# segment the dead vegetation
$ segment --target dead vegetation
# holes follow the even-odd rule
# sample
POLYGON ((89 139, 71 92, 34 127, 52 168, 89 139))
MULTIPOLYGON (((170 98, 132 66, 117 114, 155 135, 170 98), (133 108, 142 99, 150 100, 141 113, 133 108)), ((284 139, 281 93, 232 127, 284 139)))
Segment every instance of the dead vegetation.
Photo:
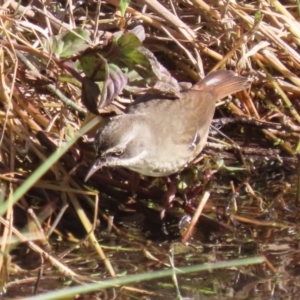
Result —
MULTIPOLYGON (((157 1, 153 0, 131 1, 124 16, 117 0, 49 3, 34 0, 30 2, 6 1, 1 8, 0 27, 1 31, 0 50, 1 190, 1 287, 14 295, 23 296, 19 290, 15 294, 16 283, 8 279, 8 273, 15 273, 26 285, 35 284, 37 273, 17 271, 18 262, 27 256, 11 254, 11 246, 21 242, 39 257, 35 270, 39 269, 41 261, 61 271, 67 279, 72 277, 75 283, 97 282, 108 276, 115 277, 117 264, 120 273, 124 272, 123 257, 116 254, 118 247, 107 250, 100 247, 99 235, 104 243, 112 240, 99 234, 108 223, 118 246, 127 247, 127 260, 134 259, 130 273, 139 273, 171 266, 166 252, 176 247, 170 242, 161 249, 157 245, 147 244, 148 239, 162 241, 159 219, 164 182, 143 177, 133 200, 128 180, 130 174, 125 170, 102 170, 86 185, 83 180, 94 158, 94 151, 87 139, 93 136, 93 128, 100 120, 90 113, 109 115, 120 112, 138 94, 152 91, 176 95, 184 82, 195 82, 212 70, 226 68, 253 79, 252 87, 218 104, 209 142, 196 167, 185 170, 177 180, 181 194, 170 213, 170 222, 179 226, 183 239, 189 239, 190 232, 182 217, 200 207, 205 214, 200 218, 200 234, 194 232, 192 246, 180 252, 199 254, 193 247, 203 241, 209 251, 218 243, 220 248, 213 254, 205 256, 202 262, 214 262, 243 256, 236 250, 241 248, 251 255, 265 254, 272 261, 242 272, 242 277, 249 280, 249 273, 261 275, 255 282, 263 287, 259 291, 262 300, 267 293, 265 281, 280 269, 285 279, 284 286, 287 291, 296 284, 289 276, 297 276, 297 269, 285 261, 297 261, 296 248, 298 232, 299 174, 298 154, 300 145, 300 78, 300 30, 298 1, 157 1), (82 262, 63 260, 66 253, 72 257, 73 248, 64 253, 61 244, 50 242, 50 249, 56 247, 55 255, 48 255, 51 251, 44 245, 59 237, 80 245, 85 253, 93 253, 94 261, 103 261, 96 280, 89 273, 76 270, 82 262), (291 256, 280 261, 271 258, 279 253, 291 256), (90 189, 90 185, 100 191, 101 210, 98 210, 98 192, 90 189), (126 228, 132 219, 137 228, 126 228), (114 256, 117 263, 107 259, 107 255, 114 256), (96 225, 99 217, 103 227, 96 225), (141 228, 148 234, 135 231, 141 228), (117 222, 113 221, 112 215, 117 216, 117 222)), ((125 287, 118 296, 136 294, 175 298, 176 290, 140 285, 141 290, 125 287)), ((203 286, 216 279, 208 276, 207 282, 193 277, 193 296, 203 294, 195 286, 203 286)), ((243 289, 229 282, 220 275, 219 281, 234 290, 234 296, 240 297, 243 289)), ((228 299, 223 287, 214 288, 213 293, 228 299)), ((187 260, 175 260, 175 268, 185 265, 187 260)), ((272 282, 272 293, 277 290, 277 283, 272 282)), ((48 271, 43 274, 46 279, 53 275, 48 271)), ((171 238, 180 239, 177 231, 171 238)), ((171 231, 168 218, 166 231, 171 231)), ((180 291, 191 296, 191 292, 180 291)), ((231 272, 232 282, 235 274, 231 272)))

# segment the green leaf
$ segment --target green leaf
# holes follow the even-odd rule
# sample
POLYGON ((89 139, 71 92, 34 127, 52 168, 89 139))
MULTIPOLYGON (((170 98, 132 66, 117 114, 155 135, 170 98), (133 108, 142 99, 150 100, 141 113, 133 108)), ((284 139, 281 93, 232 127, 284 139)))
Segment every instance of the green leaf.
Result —
POLYGON ((115 37, 115 40, 117 45, 121 51, 121 52, 126 53, 126 52, 134 50, 142 45, 142 43, 141 41, 134 33, 130 32, 126 32, 120 37, 116 39, 115 37))
POLYGON ((88 46, 87 41, 89 41, 89 36, 88 32, 80 28, 76 28, 71 31, 65 32, 56 36, 51 37, 45 44, 45 48, 51 53, 64 58, 69 57, 81 51, 86 49, 88 46))
MULTIPOLYGON (((89 111, 95 114, 98 114, 100 109, 110 105, 115 96, 120 94, 127 83, 127 77, 123 73, 121 69, 117 65, 110 63, 109 65, 106 60, 102 57, 102 63, 101 70, 103 75, 101 79, 99 77, 98 79, 86 77, 82 79, 82 101, 89 111)), ((94 68, 98 69, 97 65, 94 65, 94 68)), ((93 69, 91 73, 94 74, 93 69)))
POLYGON ((261 11, 257 11, 254 16, 255 18, 255 22, 258 22, 262 20, 262 15, 261 11))
POLYGON ((79 58, 80 63, 80 67, 84 73, 87 77, 92 77, 96 81, 100 81, 105 79, 105 71, 103 67, 105 63, 101 55, 93 53, 86 53, 79 58))
POLYGON ((120 0, 120 6, 121 16, 123 16, 124 18, 125 14, 125 13, 130 2, 130 0, 120 0))
POLYGON ((105 91, 105 98, 101 96, 101 102, 98 108, 102 108, 110 104, 114 97, 120 94, 125 86, 126 86, 128 80, 126 76, 124 75, 122 71, 117 65, 111 63, 107 65, 107 70, 108 74, 107 74, 104 87, 105 91))
POLYGON ((152 68, 150 63, 146 56, 142 53, 137 50, 133 50, 125 53, 124 52, 124 57, 121 57, 121 59, 128 67, 133 69, 136 67, 142 67, 148 70, 149 71, 151 71, 152 68))

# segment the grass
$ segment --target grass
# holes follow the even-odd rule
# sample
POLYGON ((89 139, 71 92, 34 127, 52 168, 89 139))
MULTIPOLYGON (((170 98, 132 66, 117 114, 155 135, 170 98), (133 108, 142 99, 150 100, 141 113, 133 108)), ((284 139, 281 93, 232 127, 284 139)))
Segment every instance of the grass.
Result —
MULTIPOLYGON (((120 10, 119 1, 107 0, 97 3, 73 3, 44 5, 38 1, 28 4, 11 1, 2 7, 0 52, 1 146, 1 227, 2 231, 0 265, 1 273, 0 288, 11 292, 15 286, 8 275, 14 273, 14 267, 21 264, 14 253, 20 249, 22 242, 48 264, 78 285, 114 277, 123 272, 142 274, 147 270, 149 261, 154 269, 168 265, 170 275, 183 260, 175 259, 175 267, 171 269, 168 255, 159 250, 159 244, 137 229, 150 230, 145 224, 162 209, 161 201, 165 184, 160 179, 142 178, 136 196, 132 199, 127 170, 102 170, 88 185, 82 181, 95 156, 92 146, 88 141, 95 133, 94 127, 101 117, 94 118, 93 111, 104 116, 119 113, 140 93, 153 91, 177 93, 180 82, 196 82, 213 70, 226 68, 253 79, 252 87, 217 104, 217 110, 209 141, 195 169, 184 170, 177 184, 190 201, 188 208, 183 209, 183 199, 178 199, 180 210, 170 213, 177 222, 188 212, 193 215, 197 207, 222 227, 215 231, 224 233, 214 241, 226 248, 235 245, 245 245, 249 239, 256 245, 261 242, 255 233, 267 236, 268 230, 276 243, 284 243, 286 235, 296 242, 298 234, 296 206, 300 203, 300 187, 298 155, 300 144, 300 104, 299 54, 300 40, 299 7, 298 2, 266 1, 239 2, 193 1, 130 1, 124 17, 120 10), (83 250, 79 255, 85 261, 84 252, 96 253, 93 259, 105 267, 95 281, 91 272, 80 274, 77 263, 70 264, 64 259, 65 249, 70 256, 79 249, 83 250), (142 267, 137 266, 134 272, 124 267, 118 248, 106 250, 107 238, 100 235, 107 223, 109 235, 117 236, 120 248, 139 253, 138 261, 146 259, 142 267), (134 211, 134 224, 138 224, 136 212, 144 215, 146 222, 133 228, 125 220, 129 211, 134 211), (44 241, 61 250, 53 254, 44 247, 44 241), (210 193, 209 201, 201 204, 205 190, 210 193), (113 93, 99 93, 106 88, 113 88, 113 93), (148 50, 147 54, 138 52, 141 46, 148 50), (112 215, 120 218, 122 222, 114 221, 112 215), (119 78, 110 84, 108 78, 119 78), (173 84, 157 86, 160 82, 173 84), (115 255, 117 263, 109 259, 115 255), (69 252, 64 248, 71 243, 69 252), (127 31, 138 28, 133 34, 127 31), (82 79, 86 76, 93 82, 82 79), (28 216, 30 208, 34 214, 28 216), (98 219, 103 223, 99 228, 98 219), (215 221, 221 218, 220 225, 215 221)), ((194 236, 191 227, 187 232, 195 238, 189 242, 197 248, 200 241, 211 250, 210 242, 194 236)), ((263 272, 266 276, 278 271, 273 262, 265 262, 268 270, 263 272)), ((16 277, 37 279, 30 271, 25 275, 17 271, 16 277)), ((218 252, 216 260, 228 259, 222 252, 218 252)), ((111 286, 130 283, 112 280, 111 286)), ((146 292, 156 290, 145 285, 140 288, 146 292)), ((241 257, 235 252, 230 252, 229 258, 241 257)), ((186 236, 177 235, 176 240, 188 240, 186 236)), ((172 238, 168 242, 165 251, 172 247, 172 238)), ((143 292, 129 291, 130 297, 143 292)), ((185 252, 184 260, 187 264, 190 258, 185 252)), ((250 254, 257 256, 261 254, 258 250, 250 254)), ((44 271, 44 279, 51 275, 44 271)), ((17 257, 27 260, 19 253, 17 257)), ((175 278, 171 283, 176 286, 175 278)))

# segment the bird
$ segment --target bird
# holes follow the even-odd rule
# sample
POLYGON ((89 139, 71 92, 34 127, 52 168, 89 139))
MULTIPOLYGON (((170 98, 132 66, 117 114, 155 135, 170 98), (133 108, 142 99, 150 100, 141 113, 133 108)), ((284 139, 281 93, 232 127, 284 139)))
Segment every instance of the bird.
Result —
POLYGON ((216 101, 250 87, 251 83, 248 78, 236 75, 233 71, 223 69, 209 73, 204 79, 193 85, 189 89, 182 91, 177 99, 172 99, 164 95, 146 94, 138 98, 134 103, 130 104, 125 114, 111 117, 105 125, 98 129, 95 135, 94 142, 96 153, 96 160, 86 175, 85 182, 96 172, 103 167, 123 167, 146 176, 157 177, 162 177, 177 173, 193 162, 196 157, 200 154, 207 141, 210 126, 214 115, 216 101))

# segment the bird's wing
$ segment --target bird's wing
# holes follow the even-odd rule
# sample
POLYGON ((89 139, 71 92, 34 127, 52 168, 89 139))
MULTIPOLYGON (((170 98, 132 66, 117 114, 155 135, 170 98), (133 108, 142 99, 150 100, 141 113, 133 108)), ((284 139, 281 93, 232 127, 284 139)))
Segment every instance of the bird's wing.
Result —
POLYGON ((176 101, 176 99, 170 99, 170 97, 164 95, 154 94, 145 94, 145 95, 138 97, 135 101, 135 102, 128 106, 126 113, 135 114, 147 113, 152 110, 157 111, 157 110, 161 110, 165 108, 165 106, 168 106, 169 101, 176 101), (164 101, 159 101, 162 100, 164 101), (151 104, 153 103, 154 105, 151 104))
POLYGON ((210 92, 190 90, 182 94, 182 98, 175 104, 183 108, 177 110, 175 111, 180 111, 180 114, 176 116, 173 120, 174 124, 183 124, 180 126, 174 127, 178 128, 176 135, 173 136, 174 143, 179 144, 185 144, 191 152, 200 152, 204 146, 206 142, 209 130, 210 125, 214 114, 215 108, 215 101, 213 93, 210 92))

